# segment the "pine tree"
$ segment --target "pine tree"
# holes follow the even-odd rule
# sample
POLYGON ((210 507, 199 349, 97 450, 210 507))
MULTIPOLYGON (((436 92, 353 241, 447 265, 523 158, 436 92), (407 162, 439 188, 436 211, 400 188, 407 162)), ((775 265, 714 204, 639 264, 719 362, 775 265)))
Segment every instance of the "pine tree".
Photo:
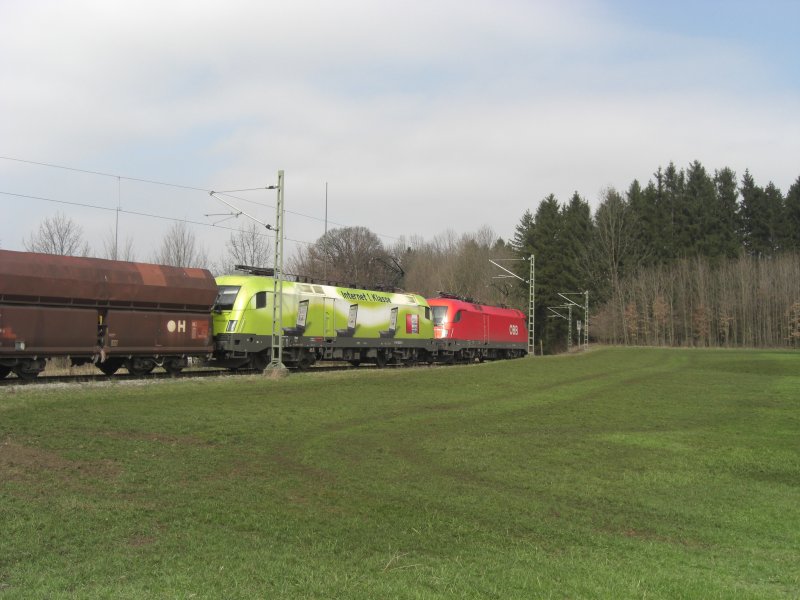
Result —
POLYGON ((533 246, 533 237, 534 219, 530 210, 526 210, 519 223, 515 228, 514 236, 510 243, 515 252, 522 256, 528 256, 532 252, 533 246))
POLYGON ((725 257, 732 258, 739 254, 742 246, 740 217, 738 211, 738 192, 736 184, 736 174, 730 169, 726 167, 715 172, 714 182, 715 188, 715 202, 714 221, 716 228, 714 251, 711 256, 725 257))
POLYGON ((773 182, 769 182, 764 191, 765 203, 765 207, 767 214, 769 233, 769 245, 772 255, 781 251, 787 246, 787 239, 790 234, 787 229, 785 201, 780 189, 775 186, 773 182))
POLYGON ((714 183, 700 162, 696 160, 689 166, 686 175, 684 214, 681 236, 686 256, 707 255, 718 255, 717 226, 715 222, 715 209, 716 199, 714 183))
POLYGON ((562 222, 563 226, 562 241, 564 264, 564 284, 567 291, 585 290, 587 284, 590 256, 589 248, 592 240, 593 228, 591 209, 587 201, 579 195, 576 190, 569 202, 562 210, 562 222))
POLYGON ((551 304, 557 301, 557 292, 562 291, 565 262, 562 245, 563 237, 563 219, 559 204, 554 195, 550 194, 538 206, 534 220, 534 237, 532 250, 536 257, 537 272, 536 277, 537 297, 543 301, 551 304))
MULTIPOLYGON (((547 307, 562 303, 557 293, 566 290, 565 271, 569 262, 564 251, 564 216, 555 195, 551 194, 540 202, 534 216, 527 210, 515 230, 513 245, 519 257, 527 258, 531 254, 535 254, 536 266, 535 296, 536 327, 535 338, 543 340, 548 351, 567 336, 563 325, 547 318, 547 307)), ((518 263, 518 275, 525 281, 528 277, 528 263, 518 263)), ((527 284, 520 284, 526 287, 525 292, 527 297, 527 284)))
POLYGON ((765 189, 756 185, 750 173, 746 170, 742 180, 741 191, 742 200, 741 204, 742 234, 745 249, 749 254, 757 256, 770 256, 779 250, 784 236, 782 235, 784 215, 783 197, 779 189, 771 182, 765 189))
POLYGON ((750 172, 746 169, 740 186, 741 200, 740 208, 741 222, 741 235, 744 247, 749 255, 763 255, 766 249, 767 227, 764 221, 764 208, 763 189, 757 186, 750 172))
POLYGON ((663 175, 663 201, 660 219, 665 226, 665 238, 666 258, 671 259, 684 255, 683 246, 685 242, 685 236, 683 235, 685 215, 685 199, 684 195, 685 181, 685 175, 683 171, 679 171, 671 161, 663 175))
POLYGON ((800 250, 800 175, 789 189, 786 196, 785 201, 786 249, 800 250))
POLYGON ((648 184, 647 188, 643 190, 638 181, 634 180, 626 193, 628 205, 636 219, 637 226, 633 233, 635 241, 635 252, 639 255, 641 264, 651 264, 660 258, 661 254, 659 247, 661 240, 661 225, 658 218, 657 194, 656 189, 652 181, 648 184))

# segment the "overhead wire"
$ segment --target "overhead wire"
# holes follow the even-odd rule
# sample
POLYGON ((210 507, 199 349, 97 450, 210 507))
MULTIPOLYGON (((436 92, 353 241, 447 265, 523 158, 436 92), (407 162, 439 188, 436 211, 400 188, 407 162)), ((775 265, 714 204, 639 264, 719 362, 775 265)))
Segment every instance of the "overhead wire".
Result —
MULTIPOLYGON (((183 218, 171 217, 138 211, 134 211, 120 208, 97 205, 72 201, 54 199, 45 197, 22 194, 0 190, 0 194, 28 199, 100 210, 111 212, 118 212, 126 214, 175 222, 181 222, 206 227, 221 229, 233 232, 240 233, 244 230, 212 223, 202 222, 183 218)), ((288 241, 301 244, 312 246, 315 242, 285 238, 288 241)), ((271 234, 256 232, 259 235, 265 237, 272 237, 271 234)))
MULTIPOLYGON (((236 193, 274 189, 274 187, 268 186, 220 192, 195 186, 184 185, 144 178, 140 178, 49 163, 5 156, 0 156, 0 160, 3 160, 63 170, 136 182, 202 192, 220 194, 241 201, 265 208, 276 208, 274 205, 232 195, 236 193)), ((349 227, 349 225, 285 209, 285 213, 321 222, 325 222, 342 227, 349 227)), ((380 237, 399 241, 400 237, 374 232, 380 237)), ((157 215, 146 215, 142 212, 141 216, 150 216, 169 220, 188 221, 157 215)), ((315 242, 307 242, 285 238, 290 241, 311 245, 315 242)), ((69 202, 49 199, 42 199, 48 201, 69 204, 69 202)), ((85 207, 107 209, 107 207, 85 205, 85 207)), ((119 210, 131 214, 140 214, 133 211, 119 210)), ((19 195, 5 192, 0 192, 9 195, 19 195)), ((41 199, 31 196, 30 199, 41 199)), ((202 225, 209 225, 204 223, 196 223, 202 225)), ((117 210, 116 207, 108 210, 117 210)))

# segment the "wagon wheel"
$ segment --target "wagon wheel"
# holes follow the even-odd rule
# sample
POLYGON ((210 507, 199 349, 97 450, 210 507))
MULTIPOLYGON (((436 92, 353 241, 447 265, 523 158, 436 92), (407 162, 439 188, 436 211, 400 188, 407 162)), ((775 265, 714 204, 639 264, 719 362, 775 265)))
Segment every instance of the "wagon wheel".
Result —
POLYGON ((297 369, 300 371, 306 371, 312 366, 313 362, 311 358, 307 356, 303 356, 297 363, 297 369))
POLYGON ((9 375, 12 369, 9 367, 4 366, 0 365, 0 379, 2 379, 9 375))
POLYGON ((180 374, 185 365, 181 359, 174 359, 172 360, 165 360, 163 366, 164 370, 169 374, 173 376, 180 374))
POLYGON ((350 360, 349 363, 351 366, 356 367, 360 366, 361 362, 361 360, 350 360))
POLYGON ((122 365, 122 361, 118 359, 107 359, 106 361, 97 364, 98 369, 106 375, 110 376, 117 372, 117 371, 122 365))
POLYGON ((43 369, 44 371, 45 363, 43 359, 33 359, 31 360, 26 360, 13 368, 13 371, 20 379, 29 380, 35 379, 43 369))
POLYGON ((150 359, 134 358, 127 361, 125 365, 130 375, 135 376, 143 376, 149 374, 155 367, 155 362, 150 359))
POLYGON ((23 380, 32 380, 36 378, 39 374, 41 370, 27 368, 24 366, 18 366, 12 369, 17 376, 17 377, 23 380))
POLYGON ((384 368, 388 362, 384 353, 379 351, 376 356, 375 361, 374 361, 377 368, 384 368))
POLYGON ((31 380, 35 379, 38 375, 40 371, 33 371, 24 369, 24 368, 17 367, 13 369, 18 378, 24 380, 31 380))

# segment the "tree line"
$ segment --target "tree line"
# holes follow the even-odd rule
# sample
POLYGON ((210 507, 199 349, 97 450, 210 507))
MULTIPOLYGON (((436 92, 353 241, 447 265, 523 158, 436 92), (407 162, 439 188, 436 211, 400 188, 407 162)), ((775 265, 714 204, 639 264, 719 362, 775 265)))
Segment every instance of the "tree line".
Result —
POLYGON ((547 307, 562 303, 557 292, 589 290, 594 308, 591 312, 595 339, 610 343, 748 346, 778 346, 797 343, 797 316, 800 291, 797 262, 800 251, 800 176, 784 195, 773 183, 760 187, 747 170, 739 181, 732 169, 724 168, 710 174, 698 160, 683 170, 670 163, 665 169, 659 168, 644 187, 635 179, 624 194, 613 188, 603 189, 595 212, 577 192, 562 206, 552 194, 542 201, 534 214, 527 210, 517 225, 511 245, 518 255, 536 255, 537 334, 555 350, 566 336, 562 320, 547 319, 547 307))
MULTIPOLYGON (((210 260, 206 249, 186 222, 178 221, 172 225, 162 238, 160 243, 142 260, 167 266, 208 268, 219 273, 232 271, 235 265, 265 266, 270 262, 271 252, 268 239, 255 223, 231 234, 225 244, 225 251, 218 260, 210 260)), ((42 220, 38 228, 23 240, 23 247, 30 252, 74 256, 91 256, 114 260, 134 261, 138 259, 132 238, 127 236, 120 241, 111 229, 102 240, 98 248, 92 249, 84 237, 83 229, 79 223, 59 212, 42 220)))

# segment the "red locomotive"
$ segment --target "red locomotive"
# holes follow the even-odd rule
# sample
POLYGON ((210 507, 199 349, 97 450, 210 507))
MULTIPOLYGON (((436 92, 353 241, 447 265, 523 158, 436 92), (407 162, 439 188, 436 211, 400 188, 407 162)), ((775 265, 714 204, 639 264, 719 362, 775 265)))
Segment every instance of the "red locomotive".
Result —
POLYGON ((439 342, 440 354, 443 358, 458 361, 466 361, 520 357, 525 355, 527 350, 527 333, 525 316, 520 310, 479 304, 467 299, 450 294, 440 293, 439 297, 427 299, 433 311, 435 337, 439 342))

